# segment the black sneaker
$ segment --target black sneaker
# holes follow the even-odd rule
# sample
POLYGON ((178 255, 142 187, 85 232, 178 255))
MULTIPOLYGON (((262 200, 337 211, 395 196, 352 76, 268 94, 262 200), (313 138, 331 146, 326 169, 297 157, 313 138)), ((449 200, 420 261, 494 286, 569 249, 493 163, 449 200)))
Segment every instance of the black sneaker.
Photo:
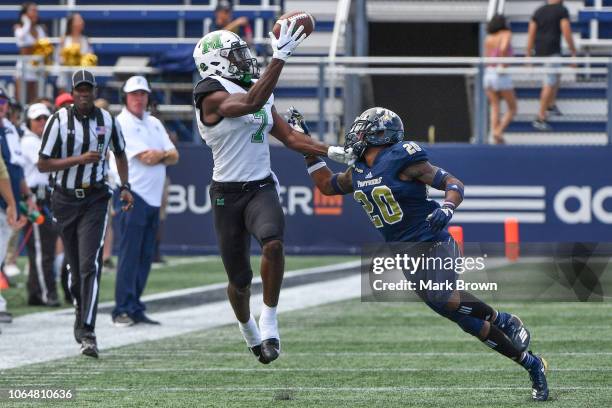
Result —
POLYGON ((140 315, 142 316, 136 317, 134 318, 134 322, 140 324, 158 325, 162 324, 158 321, 156 321, 151 319, 147 316, 144 314, 140 315))
POLYGON ((94 333, 88 333, 82 337, 81 346, 81 354, 94 358, 98 358, 98 350, 97 345, 96 338, 94 333))
POLYGON ((552 128, 549 123, 545 120, 544 120, 537 118, 532 122, 532 126, 536 129, 540 131, 550 131, 553 129, 552 128))
POLYGON ((116 327, 121 327, 121 328, 133 326, 135 322, 127 313, 123 313, 113 318, 113 325, 116 327))
POLYGON ((259 361, 265 364, 268 364, 278 358, 280 354, 280 340, 275 338, 271 338, 262 341, 261 348, 261 356, 259 361))
POLYGON ((563 116, 563 114, 560 110, 556 104, 555 104, 551 106, 547 109, 547 111, 548 113, 553 116, 563 116))

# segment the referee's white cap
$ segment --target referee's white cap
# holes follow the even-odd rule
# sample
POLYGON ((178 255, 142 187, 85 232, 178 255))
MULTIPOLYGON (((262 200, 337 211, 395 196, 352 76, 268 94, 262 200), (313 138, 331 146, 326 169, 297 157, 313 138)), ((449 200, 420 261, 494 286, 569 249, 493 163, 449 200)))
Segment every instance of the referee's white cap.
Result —
POLYGON ((151 90, 145 77, 141 76, 131 76, 126 82, 123 88, 123 92, 129 93, 141 90, 151 94, 151 90))

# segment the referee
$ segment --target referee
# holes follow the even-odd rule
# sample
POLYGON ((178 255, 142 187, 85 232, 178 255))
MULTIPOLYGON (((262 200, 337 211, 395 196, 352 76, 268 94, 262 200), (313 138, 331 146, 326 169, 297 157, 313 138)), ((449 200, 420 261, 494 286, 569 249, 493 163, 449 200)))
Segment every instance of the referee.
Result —
POLYGON ((105 184, 106 154, 108 147, 114 152, 121 181, 120 193, 124 212, 134 205, 128 181, 128 163, 124 150, 125 144, 119 125, 109 112, 95 107, 96 83, 94 74, 82 69, 73 74, 72 81, 74 104, 57 111, 46 123, 39 158, 38 167, 41 172, 53 172, 54 189, 51 200, 51 207, 64 243, 70 274, 70 291, 75 300, 76 314, 74 329, 75 340, 81 344, 81 354, 97 358, 98 352, 95 331, 95 326, 102 262, 102 255, 108 208, 108 202, 112 195, 110 187, 105 184))

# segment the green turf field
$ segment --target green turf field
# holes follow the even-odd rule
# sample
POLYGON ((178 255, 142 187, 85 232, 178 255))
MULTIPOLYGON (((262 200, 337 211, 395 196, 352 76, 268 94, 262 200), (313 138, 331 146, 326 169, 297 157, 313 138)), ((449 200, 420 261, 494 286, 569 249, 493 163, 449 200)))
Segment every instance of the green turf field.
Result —
MULTIPOLYGON (((240 406, 245 407, 454 407, 531 407, 538 404, 530 401, 530 384, 527 373, 519 366, 495 353, 422 305, 415 303, 364 303, 352 300, 280 315, 283 350, 282 358, 269 366, 263 366, 248 354, 235 325, 152 342, 103 351, 99 361, 79 357, 0 372, 0 387, 27 386, 77 389, 75 403, 61 402, 53 406, 160 407, 240 406)), ((532 349, 549 359, 551 400, 545 407, 612 407, 612 328, 609 323, 612 304, 544 303, 534 304, 514 303, 502 305, 502 309, 518 313, 533 333, 532 349)), ((19 403, 14 406, 42 406, 36 403, 19 403)))
MULTIPOLYGON (((226 281, 226 275, 221 261, 218 256, 191 258, 167 257, 167 266, 161 265, 155 266, 150 275, 144 295, 180 289, 194 287, 226 281)), ((15 286, 1 293, 7 301, 9 311, 17 316, 29 313, 51 310, 47 307, 27 306, 27 292, 25 286, 26 276, 22 273, 12 282, 15 286)), ((358 257, 338 256, 286 256, 286 268, 287 272, 294 270, 355 260, 358 257)), ((102 274, 100 290, 100 302, 114 300, 115 271, 102 274)), ((259 275, 260 256, 255 256, 250 259, 255 277, 259 275)), ((25 256, 19 259, 18 264, 23 272, 25 264, 25 256)), ((59 300, 63 300, 63 292, 58 285, 59 300)))

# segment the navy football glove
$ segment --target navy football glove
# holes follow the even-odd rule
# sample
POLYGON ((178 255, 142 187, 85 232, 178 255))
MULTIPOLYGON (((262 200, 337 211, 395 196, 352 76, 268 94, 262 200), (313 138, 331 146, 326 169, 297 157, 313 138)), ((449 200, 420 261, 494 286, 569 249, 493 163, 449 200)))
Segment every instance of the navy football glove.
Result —
POLYGON ((454 207, 445 203, 441 208, 435 209, 432 213, 427 216, 426 220, 430 223, 430 227, 433 232, 436 233, 442 230, 450 221, 454 213, 454 207))

